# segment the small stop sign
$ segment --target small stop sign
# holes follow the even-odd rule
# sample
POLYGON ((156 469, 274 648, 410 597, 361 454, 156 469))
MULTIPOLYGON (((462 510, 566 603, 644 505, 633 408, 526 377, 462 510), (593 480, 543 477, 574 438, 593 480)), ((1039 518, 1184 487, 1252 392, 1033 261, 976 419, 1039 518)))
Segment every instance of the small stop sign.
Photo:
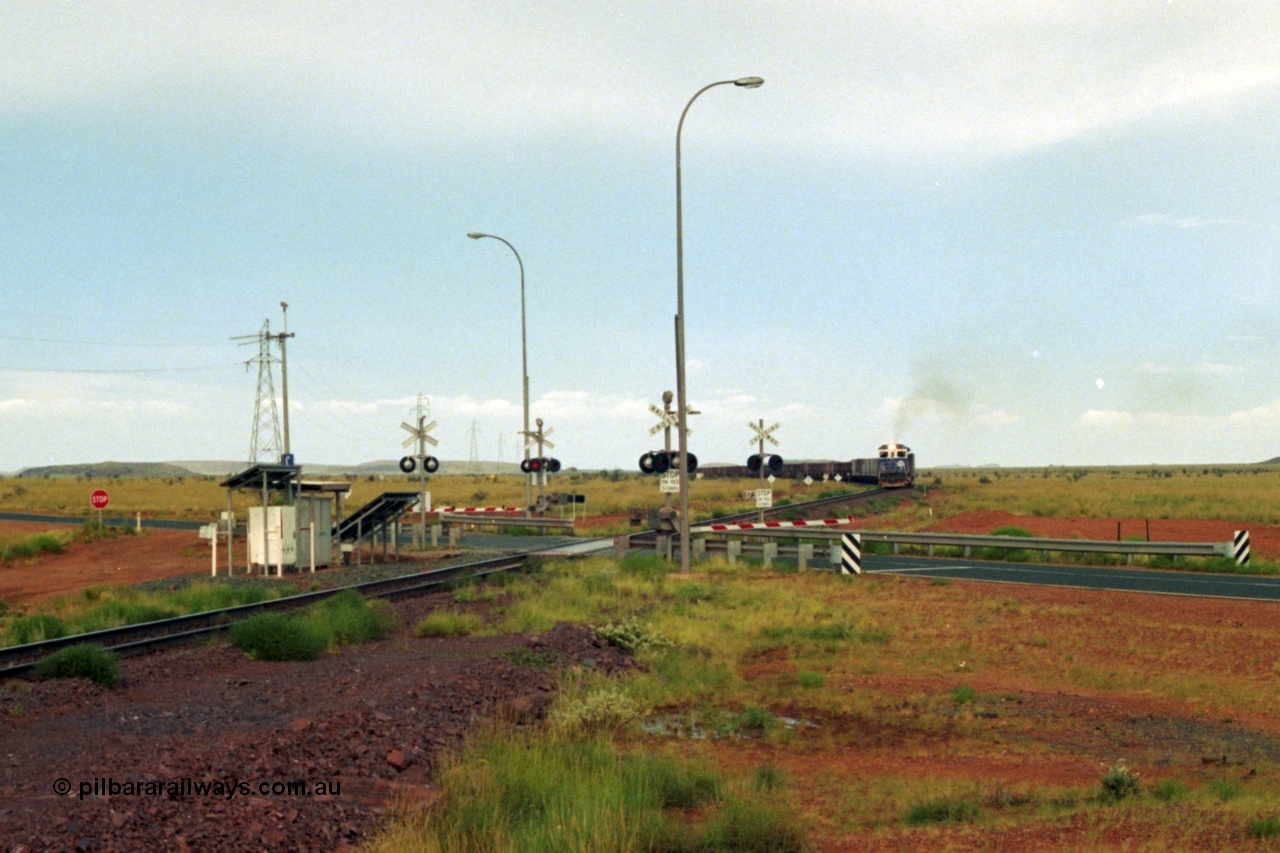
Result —
POLYGON ((109 496, 107 491, 102 489, 97 489, 91 493, 90 502, 92 507, 99 510, 104 509, 109 503, 109 496))

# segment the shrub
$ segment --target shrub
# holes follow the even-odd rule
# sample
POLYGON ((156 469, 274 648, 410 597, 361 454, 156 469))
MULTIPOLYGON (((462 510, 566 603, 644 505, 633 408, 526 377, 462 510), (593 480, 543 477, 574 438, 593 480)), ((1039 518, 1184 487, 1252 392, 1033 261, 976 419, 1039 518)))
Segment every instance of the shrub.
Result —
POLYGON ((615 732, 643 716, 646 710, 639 702, 614 685, 607 684, 587 692, 579 698, 566 699, 558 703, 552 714, 552 720, 562 731, 591 733, 606 732, 615 732))
POLYGON ((420 638, 434 638, 458 636, 467 636, 482 628, 482 620, 476 615, 442 610, 433 612, 418 623, 415 629, 415 635, 420 638))
POLYGON ((1175 779, 1166 778, 1161 780, 1156 785, 1153 791, 1155 797, 1163 802, 1171 802, 1185 796, 1188 792, 1187 786, 1183 783, 1175 779))
POLYGON ((238 583, 234 585, 214 584, 205 582, 190 585, 173 594, 169 598, 183 613, 198 613, 241 605, 258 603, 274 596, 278 589, 274 585, 270 587, 257 583, 250 584, 238 583))
POLYGON ((971 704, 977 701, 978 697, 978 693, 976 689, 969 685, 959 685, 951 690, 950 695, 953 702, 958 705, 971 704))
POLYGON ((680 603, 691 604, 710 600, 715 597, 716 591, 714 587, 704 584, 692 582, 685 582, 676 585, 672 591, 673 598, 680 603))
POLYGON ((1208 788, 1211 794, 1223 802, 1230 801, 1239 795, 1241 789, 1241 785, 1239 781, 1231 779, 1219 778, 1208 783, 1208 788))
POLYGON ((610 623, 600 626, 594 626, 593 629, 597 636, 615 646, 631 654, 637 654, 647 650, 669 648, 673 646, 673 642, 659 632, 641 624, 635 618, 623 623, 610 623))
POLYGON ((114 686, 118 677, 118 663, 116 655, 112 652, 94 644, 82 643, 64 648, 40 660, 34 667, 35 674, 43 679, 85 678, 106 686, 114 686))
POLYGON ((35 551, 39 553, 47 553, 56 554, 63 553, 65 549, 63 542, 56 535, 49 533, 44 533, 32 537, 27 541, 35 551))
POLYGON ((1102 799, 1114 802, 1139 793, 1140 789, 1140 779, 1138 774, 1127 766, 1124 761, 1120 760, 1111 766, 1101 779, 1102 799))
POLYGON ((1260 818, 1252 820, 1250 831, 1252 837, 1262 839, 1268 839, 1280 836, 1280 818, 1272 817, 1267 818, 1260 818))
POLYGON ((767 709, 755 705, 739 713, 732 716, 729 721, 729 726, 732 731, 753 730, 766 734, 774 730, 778 726, 777 718, 767 709))
POLYGON ((665 560, 655 553, 640 552, 636 551, 628 554, 618 561, 618 568, 623 573, 637 576, 649 580, 658 580, 664 578, 670 569, 665 560))
POLYGON ((783 789, 786 785, 786 777, 782 770, 770 761, 765 763, 756 768, 752 776, 751 784, 754 789, 761 792, 770 793, 783 789))
POLYGON ((259 660, 284 661, 315 660, 329 647, 329 637, 324 628, 308 620, 274 613, 259 614, 237 623, 231 628, 231 638, 233 643, 251 657, 259 660))
POLYGON ((345 590, 317 604, 311 615, 312 620, 327 633, 333 642, 339 644, 358 644, 384 638, 395 627, 395 615, 386 602, 367 600, 354 590, 345 590))
POLYGON ((941 823, 961 823, 977 821, 981 814, 981 808, 975 800, 962 797, 946 797, 913 804, 907 811, 903 821, 909 825, 918 826, 941 823))
POLYGON ((995 536, 1001 536, 1027 538, 1033 538, 1033 534, 1024 528, 1013 526, 1005 526, 993 530, 990 535, 995 536))
POLYGON ((794 810, 785 804, 756 800, 730 799, 723 804, 709 823, 697 849, 713 853, 802 853, 806 850, 804 825, 794 810))
POLYGON ((129 625, 156 621, 176 616, 177 612, 173 609, 151 604, 115 599, 109 599, 102 602, 73 622, 80 632, 88 632, 129 625))
POLYGON ((10 625, 6 633, 9 644, 14 645, 20 645, 67 636, 67 629, 60 619, 50 614, 38 613, 18 618, 10 625))
POLYGON ((646 771, 654 780, 655 787, 660 791, 661 808, 694 809, 718 801, 721 796, 721 781, 717 774, 700 766, 679 764, 667 756, 644 755, 631 760, 644 762, 646 771))
POLYGON ((819 673, 808 671, 801 671, 797 676, 797 685, 804 689, 814 689, 819 688, 823 685, 825 680, 823 675, 819 673))

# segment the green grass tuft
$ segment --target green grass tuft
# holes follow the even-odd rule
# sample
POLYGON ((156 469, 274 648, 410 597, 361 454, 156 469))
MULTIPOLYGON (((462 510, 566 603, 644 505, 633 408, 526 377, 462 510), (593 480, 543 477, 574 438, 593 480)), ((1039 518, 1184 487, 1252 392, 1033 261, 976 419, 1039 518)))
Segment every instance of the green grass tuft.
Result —
POLYGON ((18 618, 9 626, 5 634, 6 645, 22 645, 67 636, 68 632, 63 622, 52 614, 38 613, 18 618))
POLYGON ((85 678, 106 686, 113 686, 118 678, 118 663, 116 655, 112 652, 94 644, 82 643, 64 648, 40 660, 34 667, 35 674, 41 679, 85 678))
POLYGON ((978 801, 965 797, 946 797, 912 804, 904 817, 904 822, 912 826, 947 823, 967 823, 977 821, 981 815, 981 809, 978 801))
POLYGON ((483 625, 481 618, 473 614, 441 610, 433 612, 419 622, 415 629, 415 635, 420 638, 435 638, 459 636, 468 636, 479 630, 483 625))
POLYGON ((1270 839, 1280 836, 1280 818, 1272 817, 1254 819, 1251 823, 1250 832, 1252 837, 1262 839, 1270 839))
POLYGON ((1163 802, 1172 802, 1181 798, 1187 795, 1188 789, 1187 785, 1175 779, 1166 778, 1159 781, 1153 789, 1153 795, 1159 800, 1163 802))
POLYGON ((329 636, 323 627, 307 619, 274 613, 262 613, 237 623, 231 628, 231 641, 253 659, 273 661, 301 661, 318 659, 329 647, 329 636))
POLYGON ((325 631, 333 644, 360 644, 385 638, 396 626, 395 614, 388 603, 381 601, 369 601, 353 590, 345 590, 313 606, 307 616, 316 626, 325 631))

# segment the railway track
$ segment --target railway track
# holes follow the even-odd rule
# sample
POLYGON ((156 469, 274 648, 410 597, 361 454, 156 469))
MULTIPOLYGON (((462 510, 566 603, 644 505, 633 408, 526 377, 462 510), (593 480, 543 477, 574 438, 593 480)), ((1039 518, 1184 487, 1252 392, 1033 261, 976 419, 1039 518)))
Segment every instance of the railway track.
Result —
POLYGON ((81 643, 92 643, 122 655, 142 653, 180 643, 214 636, 228 630, 233 623, 260 613, 289 611, 303 608, 348 590, 354 590, 366 597, 394 600, 434 591, 452 582, 522 568, 528 557, 537 555, 537 549, 485 560, 392 578, 381 579, 320 591, 308 592, 273 600, 59 638, 18 646, 0 648, 0 680, 28 674, 40 659, 63 648, 81 643))
MULTIPOLYGON (((0 648, 0 680, 29 674, 40 659, 63 648, 82 643, 93 643, 121 655, 138 654, 185 642, 207 638, 226 632, 236 622, 260 613, 297 610, 351 589, 365 597, 394 600, 432 592, 452 582, 522 568, 528 560, 547 548, 537 548, 489 559, 392 578, 381 579, 320 591, 308 592, 273 600, 47 640, 23 645, 0 648)), ((765 517, 796 512, 805 514, 832 506, 863 503, 897 493, 902 490, 874 489, 869 491, 836 496, 766 509, 765 517)), ((754 510, 708 520, 702 523, 728 523, 756 518, 759 511, 754 510)), ((631 535, 637 546, 656 536, 652 530, 631 535)), ((601 539, 601 551, 609 550, 612 539, 601 539)))

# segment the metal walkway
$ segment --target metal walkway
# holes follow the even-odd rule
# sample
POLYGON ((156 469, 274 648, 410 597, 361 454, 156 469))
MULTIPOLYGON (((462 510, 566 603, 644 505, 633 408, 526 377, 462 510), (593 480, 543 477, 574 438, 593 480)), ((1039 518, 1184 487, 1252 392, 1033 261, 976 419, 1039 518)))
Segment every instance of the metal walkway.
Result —
POLYGON ((341 542, 354 542, 359 538, 366 538, 379 528, 383 527, 396 519, 419 500, 420 492, 388 491, 375 498, 335 525, 333 536, 341 542))

